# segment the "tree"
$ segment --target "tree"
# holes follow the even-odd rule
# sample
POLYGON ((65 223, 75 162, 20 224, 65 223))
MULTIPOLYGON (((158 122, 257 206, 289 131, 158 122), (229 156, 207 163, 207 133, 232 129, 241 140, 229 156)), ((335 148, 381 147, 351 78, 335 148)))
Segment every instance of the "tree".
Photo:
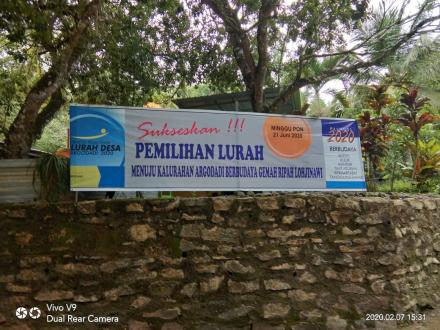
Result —
POLYGON ((33 87, 28 89, 28 96, 45 94, 38 104, 29 106, 25 98, 21 103, 21 108, 12 125, 7 122, 4 157, 23 157, 63 103, 67 96, 74 102, 139 106, 159 93, 171 99, 177 91, 188 85, 202 82, 205 70, 211 72, 211 79, 219 87, 226 81, 225 85, 231 86, 231 81, 237 81, 233 76, 229 77, 226 69, 216 63, 226 63, 215 39, 199 38, 200 32, 191 28, 188 16, 179 0, 147 1, 116 0, 103 2, 95 1, 89 2, 81 1, 76 5, 67 0, 44 5, 41 1, 3 5, 5 14, 1 18, 0 32, 8 39, 6 50, 16 61, 26 63, 37 60, 41 72, 33 87), (80 26, 85 28, 77 40, 80 26), (98 15, 89 14, 94 7, 98 15), (45 86, 48 79, 52 82, 45 86))
POLYGON ((64 88, 72 92, 75 100, 128 105, 140 105, 144 99, 159 89, 165 89, 172 96, 185 86, 204 82, 220 90, 245 87, 250 93, 254 110, 258 112, 274 112, 304 86, 320 86, 329 79, 359 72, 383 62, 397 50, 412 43, 420 35, 436 29, 439 16, 431 15, 440 5, 435 0, 425 0, 417 13, 406 15, 403 10, 383 7, 379 13, 370 14, 367 0, 300 0, 290 4, 277 0, 189 0, 182 2, 177 0, 149 1, 117 0, 108 1, 88 0, 47 2, 35 0, 0 1, 0 37, 8 41, 0 57, 7 52, 18 61, 27 62, 30 53, 35 53, 40 62, 41 75, 27 94, 14 121, 5 134, 4 157, 21 157, 25 155, 46 124, 65 101, 64 88), (282 87, 279 97, 271 104, 265 104, 263 88, 274 85, 282 87))
POLYGON ((5 135, 5 143, 2 156, 6 158, 18 158, 25 157, 34 141, 41 133, 44 127, 52 118, 65 101, 62 91, 74 65, 78 59, 87 43, 87 31, 96 18, 101 6, 101 0, 83 1, 73 4, 69 1, 45 2, 35 0, 31 1, 18 0, 0 2, 0 32, 11 43, 17 48, 9 52, 22 61, 26 60, 26 50, 31 48, 37 50, 40 57, 48 68, 28 92, 18 113, 5 135))
POLYGON ((422 34, 438 29, 438 22, 440 15, 429 14, 440 7, 437 1, 425 0, 416 13, 406 15, 405 10, 406 0, 400 8, 390 8, 383 5, 380 11, 369 16, 368 0, 335 1, 331 0, 306 0, 296 1, 290 4, 275 0, 248 1, 244 0, 195 0, 189 2, 195 17, 203 22, 203 30, 212 34, 214 30, 222 39, 222 43, 227 45, 226 51, 231 53, 241 74, 242 80, 246 89, 250 94, 253 108, 255 112, 274 112, 303 86, 316 85, 340 75, 353 74, 382 63, 402 47, 407 46, 422 34), (285 40, 290 47, 289 54, 283 61, 285 70, 291 71, 290 80, 285 83, 279 97, 271 104, 265 104, 263 90, 273 73, 273 68, 279 66, 279 60, 275 64, 270 61, 277 49, 277 44, 280 39, 285 40), (203 8, 209 8, 211 15, 202 16, 203 8), (316 63, 320 64, 320 71, 310 70, 316 63), (353 36, 349 43, 346 38, 348 34, 353 36))
POLYGON ((396 54, 388 66, 388 78, 390 81, 399 82, 407 85, 418 86, 420 91, 422 93, 426 90, 436 89, 440 83, 440 36, 431 37, 433 36, 424 35, 414 45, 414 46, 408 49, 404 49, 396 54))
MULTIPOLYGON (((20 106, 23 102, 27 93, 35 82, 40 76, 39 63, 34 60, 23 62, 16 61, 12 55, 6 55, 0 58, 0 140, 3 141, 6 133, 18 113, 20 106)), ((0 44, 3 45, 8 41, 0 38, 0 44)))
POLYGON ((170 98, 186 86, 202 82, 202 68, 211 71, 219 60, 219 49, 214 40, 199 38, 200 31, 193 31, 188 17, 178 0, 154 1, 139 1, 117 0, 119 1, 104 3, 100 20, 105 22, 106 28, 90 31, 92 42, 83 54, 75 69, 75 73, 72 77, 72 92, 75 102, 102 104, 111 104, 131 106, 141 106, 158 93, 168 93, 170 98))

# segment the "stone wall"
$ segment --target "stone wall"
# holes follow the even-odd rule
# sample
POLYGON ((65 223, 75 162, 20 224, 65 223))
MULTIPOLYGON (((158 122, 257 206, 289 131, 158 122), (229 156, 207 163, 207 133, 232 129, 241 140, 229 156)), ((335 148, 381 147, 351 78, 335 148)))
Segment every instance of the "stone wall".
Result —
MULTIPOLYGON (((284 194, 252 197, 230 197, 135 201, 104 201, 56 204, 0 205, 0 327, 12 329, 74 328, 74 323, 60 323, 69 320, 86 329, 101 327, 118 329, 253 329, 344 329, 374 327, 384 328, 384 322, 367 320, 370 313, 389 314, 417 312, 435 305, 440 291, 439 259, 440 247, 440 198, 421 196, 414 197, 330 194, 284 194), (16 319, 15 312, 19 305, 29 309, 35 306, 43 311, 39 319, 16 319), (47 310, 62 307, 64 311, 47 310)), ((387 326, 394 326, 396 322, 385 322, 387 326)))

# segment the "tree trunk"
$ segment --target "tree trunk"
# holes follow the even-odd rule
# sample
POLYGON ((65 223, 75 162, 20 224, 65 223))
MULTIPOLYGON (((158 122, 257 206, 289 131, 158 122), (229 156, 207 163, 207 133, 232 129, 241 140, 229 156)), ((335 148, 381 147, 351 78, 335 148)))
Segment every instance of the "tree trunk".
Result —
POLYGON ((254 112, 256 112, 260 113, 265 112, 264 101, 264 91, 262 87, 260 88, 253 88, 253 90, 251 90, 251 104, 254 112))
POLYGON ((369 193, 370 192, 374 192, 376 191, 375 172, 375 168, 370 156, 368 154, 367 159, 367 171, 368 181, 367 185, 369 193))
POLYGON ((67 44, 61 53, 60 57, 55 61, 52 66, 40 79, 27 95, 25 100, 17 116, 5 136, 5 144, 2 156, 4 158, 25 158, 30 150, 33 143, 37 137, 42 131, 47 122, 51 119, 59 108, 55 106, 60 103, 58 96, 49 102, 47 107, 39 114, 40 107, 56 93, 58 93, 66 81, 70 73, 72 66, 80 54, 80 39, 90 24, 92 17, 96 15, 101 4, 101 0, 93 0, 86 9, 76 27, 70 36, 67 44), (43 126, 38 128, 38 124, 43 126))
POLYGON ((419 169, 419 141, 418 134, 414 134, 415 146, 415 150, 413 158, 413 169, 412 178, 413 180, 417 180, 418 173, 419 169))
POLYGON ((264 88, 268 67, 269 60, 268 49, 268 26, 271 13, 279 2, 272 0, 262 0, 258 16, 257 37, 257 44, 258 62, 255 58, 255 54, 253 54, 248 32, 242 28, 242 23, 237 15, 237 11, 233 9, 227 1, 219 0, 201 0, 206 5, 222 20, 228 35, 229 43, 242 76, 247 90, 250 94, 252 107, 254 112, 267 112, 268 108, 264 105, 264 88))
POLYGON ((36 127, 36 121, 38 116, 38 112, 42 104, 58 90, 60 89, 61 85, 52 83, 54 76, 51 71, 49 71, 43 75, 43 76, 31 90, 28 94, 16 118, 6 134, 5 143, 4 158, 25 158, 36 138, 35 131, 42 131, 43 128, 36 127))
POLYGON ((40 138, 46 125, 52 120, 61 107, 66 103, 66 99, 62 96, 61 88, 55 92, 52 96, 50 101, 38 115, 36 119, 33 133, 33 137, 34 141, 40 138))
POLYGON ((394 190, 395 174, 397 166, 397 162, 398 161, 394 160, 393 165, 391 176, 390 185, 390 191, 393 192, 394 190))

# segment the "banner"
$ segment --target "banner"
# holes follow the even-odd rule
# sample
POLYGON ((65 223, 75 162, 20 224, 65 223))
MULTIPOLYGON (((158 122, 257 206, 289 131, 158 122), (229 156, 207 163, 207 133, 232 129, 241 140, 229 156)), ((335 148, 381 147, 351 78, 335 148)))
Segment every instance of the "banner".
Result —
POLYGON ((366 187, 361 152, 359 133, 356 121, 345 119, 318 119, 295 116, 203 110, 177 110, 74 105, 70 105, 71 189, 77 191, 95 190, 176 191, 225 190, 279 191, 312 190, 348 190, 363 191, 366 187))

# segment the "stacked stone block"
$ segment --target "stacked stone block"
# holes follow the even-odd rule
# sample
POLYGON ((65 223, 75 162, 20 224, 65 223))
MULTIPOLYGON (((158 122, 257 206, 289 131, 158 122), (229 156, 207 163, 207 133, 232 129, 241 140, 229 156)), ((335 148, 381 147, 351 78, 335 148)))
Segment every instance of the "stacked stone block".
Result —
MULTIPOLYGON (((440 198, 421 196, 310 193, 306 194, 274 194, 265 196, 201 198, 166 200, 88 201, 79 203, 0 205, 0 327, 38 329, 50 326, 64 328, 75 325, 46 323, 47 304, 77 303, 76 315, 118 316, 118 324, 102 324, 105 328, 174 330, 183 329, 338 329, 381 328, 385 324, 379 320, 367 320, 369 314, 388 314, 420 312, 437 304, 440 285, 439 265, 440 243, 440 198), (42 308, 43 316, 37 320, 16 320, 15 309, 20 306, 42 308)), ((398 322, 388 321, 385 326, 394 327, 398 322)), ((96 324, 82 324, 84 328, 95 328, 96 324)))

